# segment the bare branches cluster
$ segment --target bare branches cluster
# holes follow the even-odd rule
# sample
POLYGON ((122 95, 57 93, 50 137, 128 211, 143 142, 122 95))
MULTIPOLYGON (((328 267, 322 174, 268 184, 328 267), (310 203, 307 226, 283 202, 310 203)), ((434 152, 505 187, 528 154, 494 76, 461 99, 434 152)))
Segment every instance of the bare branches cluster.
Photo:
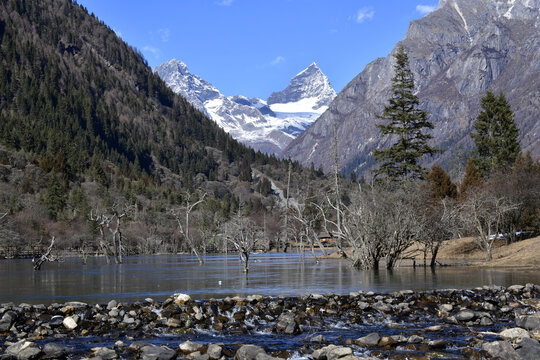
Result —
POLYGON ((116 203, 106 210, 102 209, 91 209, 89 216, 89 220, 95 224, 99 231, 99 246, 106 258, 107 263, 110 264, 110 257, 112 256, 116 264, 119 264, 123 262, 123 254, 125 250, 123 242, 121 227, 121 219, 132 217, 134 209, 134 206, 130 205, 123 205, 116 203), (110 237, 106 236, 108 230, 110 237))

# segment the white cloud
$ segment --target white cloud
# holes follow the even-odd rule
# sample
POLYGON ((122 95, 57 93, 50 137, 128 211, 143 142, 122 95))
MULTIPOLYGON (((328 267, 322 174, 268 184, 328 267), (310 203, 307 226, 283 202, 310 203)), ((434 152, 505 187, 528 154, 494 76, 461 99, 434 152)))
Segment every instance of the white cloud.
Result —
POLYGON ((170 29, 168 28, 163 28, 165 29, 161 29, 157 30, 157 33, 160 37, 162 42, 168 42, 170 34, 170 29))
POLYGON ((436 11, 436 6, 434 5, 417 5, 416 8, 416 10, 420 13, 424 15, 434 11, 435 9, 436 11))
POLYGON ((260 65, 256 65, 256 67, 262 69, 262 68, 266 68, 276 66, 282 63, 286 62, 286 58, 280 55, 281 56, 278 56, 269 62, 260 65))
POLYGON ((231 6, 233 2, 233 0, 220 0, 222 1, 218 1, 217 4, 221 6, 231 6))
POLYGON ((374 17, 375 13, 375 11, 371 8, 366 7, 364 8, 359 9, 355 17, 355 19, 357 23, 361 23, 368 19, 372 19, 374 17))
POLYGON ((277 56, 275 59, 270 62, 270 65, 273 66, 277 65, 286 61, 286 59, 282 56, 277 56))
POLYGON ((148 46, 144 46, 143 49, 144 52, 152 54, 156 58, 160 56, 160 52, 161 53, 159 49, 151 46, 146 45, 148 46))

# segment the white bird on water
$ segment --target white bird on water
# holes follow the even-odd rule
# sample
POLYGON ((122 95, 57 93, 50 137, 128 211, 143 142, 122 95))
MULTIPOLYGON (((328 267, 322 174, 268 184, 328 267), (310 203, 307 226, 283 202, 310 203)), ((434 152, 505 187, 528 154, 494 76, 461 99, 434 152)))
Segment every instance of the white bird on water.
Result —
POLYGON ((220 285, 222 285, 222 281, 220 279, 218 282, 218 285, 222 286, 220 285))

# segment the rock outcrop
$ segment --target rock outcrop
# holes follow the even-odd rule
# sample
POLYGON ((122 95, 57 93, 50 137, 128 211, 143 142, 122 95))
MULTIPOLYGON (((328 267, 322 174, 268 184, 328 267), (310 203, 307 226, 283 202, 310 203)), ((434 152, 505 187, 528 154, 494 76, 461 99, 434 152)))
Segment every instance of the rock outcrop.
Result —
POLYGON ((399 45, 404 46, 409 54, 411 68, 414 73, 420 107, 427 110, 434 125, 432 145, 443 148, 445 152, 429 160, 427 166, 435 162, 443 165, 454 174, 460 174, 473 143, 469 135, 480 108, 480 100, 488 89, 504 92, 515 114, 515 120, 520 130, 520 139, 523 151, 530 150, 535 157, 540 157, 540 123, 537 118, 540 111, 540 0, 441 0, 437 10, 411 23, 405 37, 387 57, 377 59, 371 63, 341 91, 324 114, 284 150, 283 155, 299 161, 307 166, 312 162, 317 166, 322 165, 325 170, 330 170, 332 163, 333 124, 337 123, 340 163, 341 169, 345 172, 355 171, 359 174, 368 175, 374 164, 372 150, 390 145, 391 140, 378 134, 376 114, 380 114, 390 95, 395 53, 399 45))

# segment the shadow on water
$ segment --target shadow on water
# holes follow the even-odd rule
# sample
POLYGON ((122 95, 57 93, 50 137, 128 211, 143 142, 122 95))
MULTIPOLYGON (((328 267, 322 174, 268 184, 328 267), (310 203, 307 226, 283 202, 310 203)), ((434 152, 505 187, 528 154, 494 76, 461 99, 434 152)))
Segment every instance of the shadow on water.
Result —
POLYGON ((188 255, 168 256, 140 256, 126 258, 123 265, 107 265, 103 258, 90 258, 87 265, 82 265, 81 259, 69 258, 62 262, 45 264, 41 271, 33 271, 30 260, 0 260, 0 302, 59 303, 74 300, 90 303, 102 303, 114 298, 123 301, 135 301, 150 297, 160 301, 175 292, 189 293, 194 299, 217 298, 255 294, 271 296, 287 295, 292 296, 314 293, 324 294, 328 293, 347 294, 352 291, 371 290, 378 292, 390 292, 403 289, 421 290, 439 288, 468 288, 491 284, 507 286, 514 284, 540 283, 540 271, 529 270, 473 268, 469 267, 421 268, 404 267, 392 270, 362 271, 353 269, 346 260, 331 259, 323 260, 318 264, 311 258, 304 258, 295 253, 252 254, 249 274, 243 272, 236 254, 214 254, 206 256, 204 265, 199 266, 196 258, 188 255))

